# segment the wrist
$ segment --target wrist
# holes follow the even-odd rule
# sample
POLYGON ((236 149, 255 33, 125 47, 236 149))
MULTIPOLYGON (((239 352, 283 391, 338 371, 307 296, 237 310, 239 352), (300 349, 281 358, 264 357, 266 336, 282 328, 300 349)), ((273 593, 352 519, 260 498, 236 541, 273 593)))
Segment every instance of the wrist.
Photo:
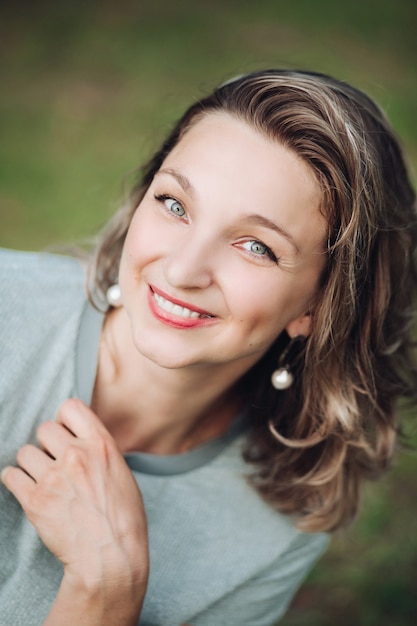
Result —
POLYGON ((79 626, 132 626, 137 625, 146 591, 149 567, 147 558, 141 561, 141 567, 132 567, 131 563, 132 559, 127 559, 117 553, 113 555, 113 546, 102 559, 86 559, 83 567, 65 566, 64 574, 56 600, 44 626, 65 626, 75 623, 79 626), (71 614, 71 623, 67 620, 71 614))

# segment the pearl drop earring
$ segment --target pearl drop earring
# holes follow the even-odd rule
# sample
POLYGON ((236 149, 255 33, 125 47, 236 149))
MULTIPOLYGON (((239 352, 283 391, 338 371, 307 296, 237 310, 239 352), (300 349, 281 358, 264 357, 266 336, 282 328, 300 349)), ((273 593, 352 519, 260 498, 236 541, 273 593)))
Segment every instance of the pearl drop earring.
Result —
POLYGON ((294 383, 294 376, 291 371, 291 367, 287 361, 290 353, 296 343, 302 340, 305 340, 305 337, 301 335, 296 335, 295 337, 291 338, 288 344, 280 356, 277 369, 272 372, 271 379, 272 386, 276 389, 280 391, 288 389, 294 383))
POLYGON ((121 293, 119 285, 117 283, 112 285, 107 289, 106 294, 106 299, 109 306, 114 307, 118 307, 122 306, 121 293))
POLYGON ((285 366, 277 369, 273 372, 271 378, 271 382, 273 386, 276 390, 284 390, 290 387, 294 381, 294 377, 290 370, 289 371, 289 366, 285 366))

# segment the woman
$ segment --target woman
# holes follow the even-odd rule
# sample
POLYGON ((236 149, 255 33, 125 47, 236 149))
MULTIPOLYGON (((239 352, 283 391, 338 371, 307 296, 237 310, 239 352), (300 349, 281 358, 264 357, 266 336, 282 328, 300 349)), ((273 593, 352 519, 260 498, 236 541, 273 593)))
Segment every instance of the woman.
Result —
POLYGON ((415 277, 413 258, 416 242, 415 200, 398 143, 384 115, 364 94, 341 82, 319 74, 271 70, 238 77, 191 106, 147 166, 130 202, 113 218, 90 263, 87 286, 92 307, 84 296, 85 275, 76 260, 45 255, 2 253, 2 326, 5 345, 1 378, 2 436, 1 546, 3 555, 0 610, 1 623, 62 625, 69 624, 271 625, 282 615, 297 587, 327 543, 327 533, 349 522, 356 513, 362 482, 386 470, 394 451, 397 431, 396 402, 400 396, 415 396, 417 376, 410 332, 415 277))

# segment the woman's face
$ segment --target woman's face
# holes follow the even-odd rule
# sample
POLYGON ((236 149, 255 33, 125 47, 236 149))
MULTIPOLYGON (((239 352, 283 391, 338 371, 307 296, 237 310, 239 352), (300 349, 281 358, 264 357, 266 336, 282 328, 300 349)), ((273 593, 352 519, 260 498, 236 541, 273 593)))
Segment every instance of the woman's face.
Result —
POLYGON ((269 140, 244 122, 224 113, 210 113, 192 127, 169 154, 134 214, 123 250, 119 279, 124 307, 130 321, 134 344, 142 355, 167 368, 194 366, 224 366, 242 374, 261 357, 285 328, 292 335, 309 333, 311 309, 325 262, 324 243, 327 233, 327 223, 320 211, 320 189, 309 167, 293 153, 275 141, 269 140))

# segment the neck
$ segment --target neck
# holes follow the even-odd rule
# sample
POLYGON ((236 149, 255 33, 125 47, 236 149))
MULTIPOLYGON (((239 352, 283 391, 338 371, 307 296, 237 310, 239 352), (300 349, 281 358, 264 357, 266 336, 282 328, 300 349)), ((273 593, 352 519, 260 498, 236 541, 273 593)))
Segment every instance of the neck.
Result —
POLYGON ((132 340, 123 331, 127 326, 124 312, 120 308, 108 315, 104 325, 100 346, 98 369, 94 391, 92 406, 115 439, 123 452, 135 450, 163 454, 181 453, 224 434, 228 429, 239 408, 239 402, 235 389, 235 377, 225 377, 223 372, 215 368, 195 367, 176 370, 161 367, 139 353, 133 345, 132 340))

